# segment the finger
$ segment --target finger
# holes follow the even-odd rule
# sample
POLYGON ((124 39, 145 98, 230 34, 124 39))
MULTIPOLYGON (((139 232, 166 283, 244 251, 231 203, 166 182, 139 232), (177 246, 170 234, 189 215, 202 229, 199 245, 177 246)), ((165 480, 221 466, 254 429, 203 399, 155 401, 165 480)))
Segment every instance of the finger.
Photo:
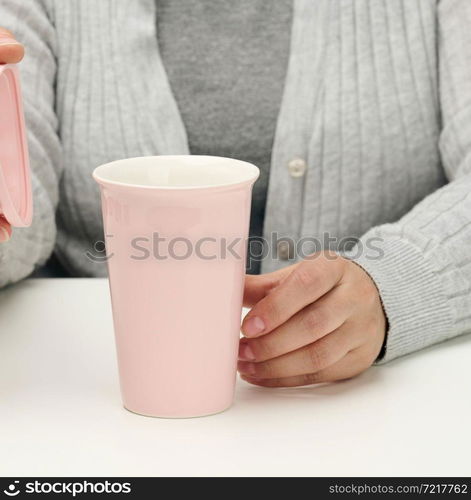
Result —
POLYGON ((323 383, 333 382, 348 379, 357 376, 369 367, 370 365, 364 362, 362 358, 356 355, 356 350, 350 352, 339 361, 328 367, 317 372, 297 376, 282 378, 264 379, 241 375, 241 378, 251 384, 266 387, 276 388, 277 387, 295 387, 323 383))
POLYGON ((8 241, 10 239, 12 231, 10 224, 6 221, 4 217, 0 215, 0 243, 8 241))
POLYGON ((244 294, 244 307, 252 307, 269 293, 274 288, 279 285, 282 280, 293 271, 293 270, 298 264, 293 265, 274 272, 260 275, 246 275, 245 279, 244 294))
POLYGON ((307 306, 271 332, 256 338, 249 339, 245 338, 241 339, 239 350, 239 359, 258 362, 277 357, 313 343, 328 334, 339 328, 353 312, 355 307, 351 294, 343 287, 336 287, 316 301, 307 306))
POLYGON ((18 63, 23 58, 24 54, 24 49, 23 45, 16 40, 13 35, 10 31, 4 28, 0 28, 0 64, 11 63, 18 63))
POLYGON ((276 287, 256 304, 244 319, 241 328, 246 337, 256 337, 268 333, 283 323, 307 305, 321 297, 335 286, 341 280, 345 260, 338 256, 328 259, 322 254, 316 254, 316 258, 302 262, 276 287))
POLYGON ((317 341, 309 345, 297 350, 269 360, 261 362, 256 362, 238 361, 238 369, 241 374, 256 378, 283 378, 307 374, 317 372, 324 369, 338 361, 350 351, 361 345, 363 338, 361 332, 353 328, 352 329, 347 321, 341 327, 317 341))

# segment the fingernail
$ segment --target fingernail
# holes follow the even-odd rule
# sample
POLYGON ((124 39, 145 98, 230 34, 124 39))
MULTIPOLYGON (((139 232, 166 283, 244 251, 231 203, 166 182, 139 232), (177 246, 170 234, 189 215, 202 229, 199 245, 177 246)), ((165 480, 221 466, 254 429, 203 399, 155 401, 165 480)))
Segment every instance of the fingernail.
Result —
POLYGON ((239 372, 250 375, 255 375, 255 367, 254 363, 244 361, 240 361, 239 363, 238 361, 238 368, 239 372))
POLYGON ((4 227, 0 225, 0 242, 5 242, 9 240, 10 238, 10 234, 8 230, 4 227))
POLYGON ((21 45, 17 40, 11 37, 7 36, 0 36, 0 45, 21 45))
POLYGON ((244 374, 240 374, 241 379, 250 383, 255 383, 260 382, 264 379, 257 377, 251 376, 244 374))
POLYGON ((265 324, 263 320, 259 317, 256 316, 251 318, 246 322, 245 322, 242 329, 245 335, 249 337, 257 334, 262 332, 265 328, 265 324))
POLYGON ((252 349, 248 343, 242 339, 239 345, 239 351, 238 358, 242 360, 253 361, 255 360, 255 356, 252 349))

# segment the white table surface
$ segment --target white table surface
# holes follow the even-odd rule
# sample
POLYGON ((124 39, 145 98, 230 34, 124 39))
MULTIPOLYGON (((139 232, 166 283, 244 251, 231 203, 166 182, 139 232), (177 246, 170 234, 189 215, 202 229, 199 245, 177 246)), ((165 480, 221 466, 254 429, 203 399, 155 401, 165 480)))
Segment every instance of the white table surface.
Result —
POLYGON ((465 336, 380 367, 375 367, 356 379, 331 385, 293 389, 262 389, 239 381, 234 407, 225 412, 211 417, 177 420, 156 419, 135 415, 123 409, 120 402, 107 280, 99 279, 30 279, 0 292, 0 475, 38 476, 247 475, 391 476, 396 475, 471 475, 471 421, 471 336, 465 336))

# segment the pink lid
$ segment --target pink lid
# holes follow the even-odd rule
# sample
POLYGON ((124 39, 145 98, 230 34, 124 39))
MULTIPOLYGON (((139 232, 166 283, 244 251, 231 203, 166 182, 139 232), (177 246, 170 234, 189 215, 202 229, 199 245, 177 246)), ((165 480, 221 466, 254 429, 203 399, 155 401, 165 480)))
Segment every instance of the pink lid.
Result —
POLYGON ((21 227, 30 226, 32 218, 32 199, 28 153, 19 79, 18 70, 15 64, 0 65, 0 212, 12 226, 21 227))

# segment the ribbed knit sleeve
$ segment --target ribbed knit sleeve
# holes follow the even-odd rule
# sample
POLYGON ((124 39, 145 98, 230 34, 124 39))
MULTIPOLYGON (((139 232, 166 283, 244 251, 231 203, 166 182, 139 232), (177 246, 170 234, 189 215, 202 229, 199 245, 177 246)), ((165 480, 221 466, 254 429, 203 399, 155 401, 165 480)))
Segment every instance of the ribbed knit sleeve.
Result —
POLYGON ((440 149, 444 168, 450 183, 427 197, 396 223, 378 226, 365 234, 351 257, 372 276, 380 292, 389 324, 383 362, 461 334, 471 330, 471 29, 471 2, 467 0, 441 0, 438 5, 440 95, 443 125, 440 140, 440 149))
POLYGON ((48 16, 46 3, 36 0, 0 0, 0 26, 11 30, 19 41, 25 45, 26 56, 20 66, 21 80, 31 166, 34 204, 34 213, 32 225, 28 228, 14 229, 11 240, 0 245, 0 286, 17 281, 31 273, 36 265, 43 264, 53 250, 56 235, 55 218, 55 211, 58 201, 58 186, 62 164, 60 143, 57 132, 57 120, 54 109, 54 86, 56 73, 54 28, 48 16))

